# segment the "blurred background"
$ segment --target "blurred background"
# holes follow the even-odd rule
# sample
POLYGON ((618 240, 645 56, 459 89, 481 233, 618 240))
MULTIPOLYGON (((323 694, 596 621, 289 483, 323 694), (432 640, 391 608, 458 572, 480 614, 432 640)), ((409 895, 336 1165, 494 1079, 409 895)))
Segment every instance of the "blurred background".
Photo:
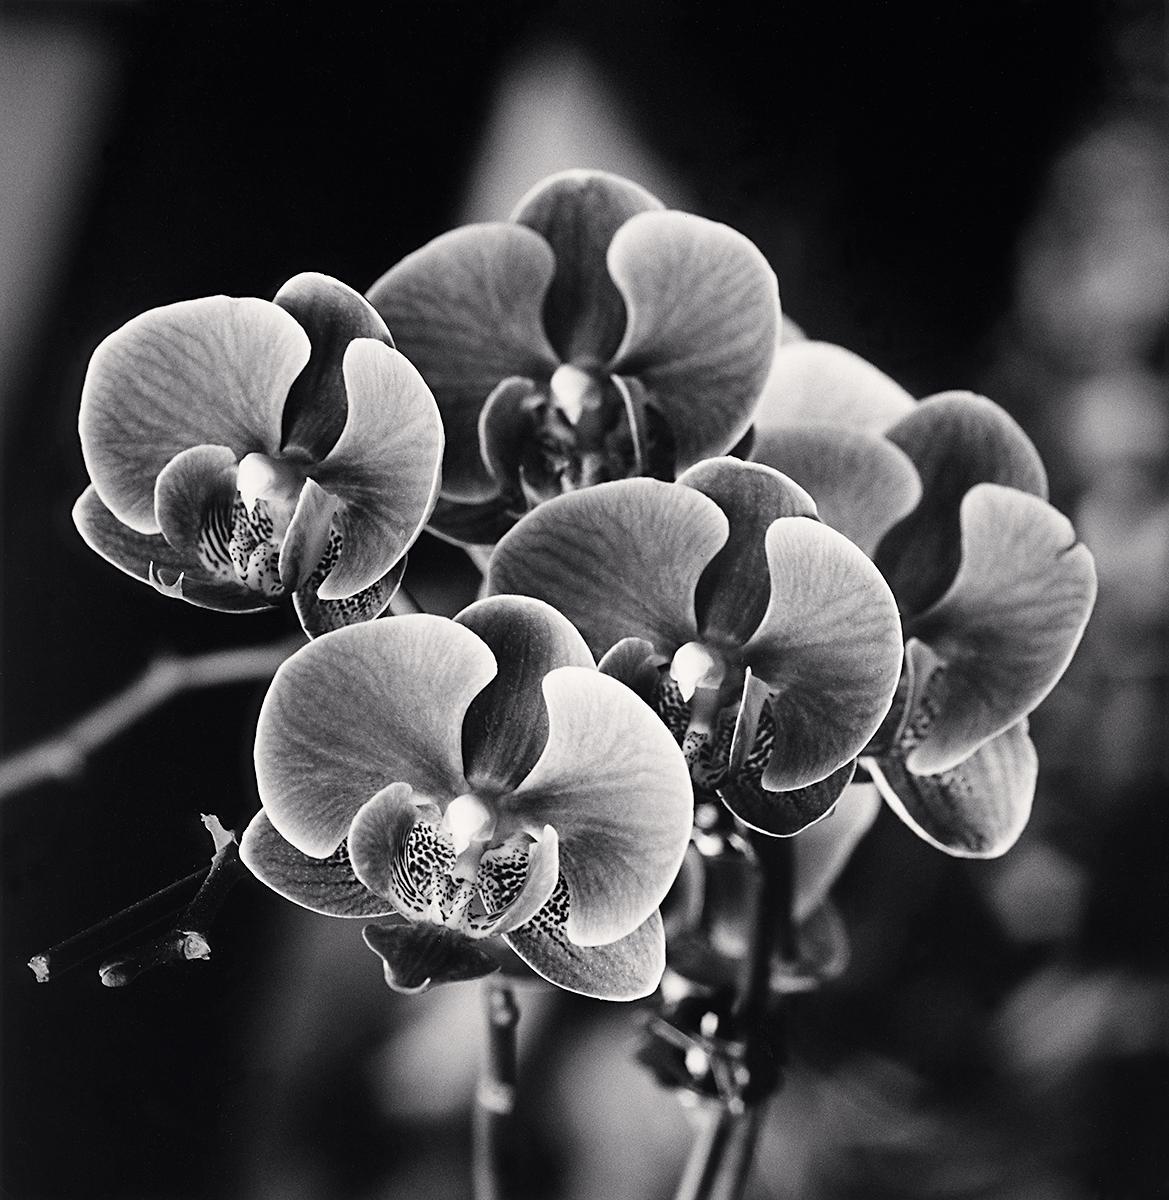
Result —
MULTIPOLYGON (((362 290, 401 256, 461 220, 502 218, 531 183, 564 166, 600 166, 635 177, 670 203, 734 225, 756 241, 777 271, 784 308, 810 335, 860 352, 920 397, 953 387, 984 391, 1018 417, 1049 462, 1053 497, 1097 556, 1099 606, 1072 671, 1032 721, 1042 772, 1032 825, 1006 859, 973 865, 939 856, 886 813, 858 851, 837 893, 854 942, 851 968, 826 990, 792 1004, 790 1074, 762 1137, 752 1197, 969 1197, 1128 1200, 1169 1195, 1169 1011, 1166 669, 1169 560, 1169 181, 1164 10, 1155 0, 1020 0, 996 5, 862 6, 542 2, 387 4, 374 16, 266 3, 0 2, 0 653, 0 735, 8 753, 38 741, 124 685, 159 654, 281 641, 295 631, 290 614, 233 619, 169 602, 102 563, 74 534, 68 511, 85 484, 75 418, 86 360, 99 339, 144 308, 216 292, 267 297, 298 270, 324 270, 362 290)), ((123 991, 101 989, 90 966, 38 987, 27 958, 206 862, 200 811, 242 828, 256 807, 249 738, 263 688, 238 686, 180 697, 100 752, 82 774, 0 798, 2 1071, 1 1194, 6 1197, 401 1198, 466 1195, 470 1100, 478 1054, 478 1007, 472 984, 405 1001, 389 994, 354 925, 302 913, 254 884, 237 888, 216 926, 212 962, 156 971, 123 991)), ((524 1000, 522 1113, 534 1198, 619 1200, 670 1196, 691 1134, 680 1108, 632 1062, 638 1012, 540 992, 524 1000)), ((459 554, 426 538, 412 557, 411 588, 433 611, 454 612, 474 594, 475 577, 459 554)))

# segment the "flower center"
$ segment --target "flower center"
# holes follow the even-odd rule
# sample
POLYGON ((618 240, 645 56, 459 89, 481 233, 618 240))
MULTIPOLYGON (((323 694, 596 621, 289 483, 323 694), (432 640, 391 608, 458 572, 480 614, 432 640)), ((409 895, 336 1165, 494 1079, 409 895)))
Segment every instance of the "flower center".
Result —
POLYGON ((303 470, 291 462, 272 458, 261 453, 248 453, 240 462, 237 471, 237 490, 249 514, 254 513, 258 501, 264 500, 276 539, 282 538, 293 515, 306 476, 303 470))

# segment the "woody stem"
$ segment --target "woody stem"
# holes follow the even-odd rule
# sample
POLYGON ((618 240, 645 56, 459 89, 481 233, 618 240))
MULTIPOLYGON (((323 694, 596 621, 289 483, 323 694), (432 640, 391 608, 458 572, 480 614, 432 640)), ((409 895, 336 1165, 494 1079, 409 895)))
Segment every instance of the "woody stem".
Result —
POLYGON ((517 1164, 514 1113, 518 1077, 516 1052, 519 1009, 511 984, 496 975, 483 980, 483 999, 486 1022, 486 1040, 482 1071, 476 1093, 473 1120, 473 1200, 505 1200, 516 1193, 517 1164))

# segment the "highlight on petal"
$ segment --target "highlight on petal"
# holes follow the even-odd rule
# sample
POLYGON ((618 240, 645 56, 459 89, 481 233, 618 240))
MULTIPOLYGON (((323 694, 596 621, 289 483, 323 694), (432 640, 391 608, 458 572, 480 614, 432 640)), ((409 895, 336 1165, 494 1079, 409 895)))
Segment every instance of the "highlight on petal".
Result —
POLYGON ((887 712, 899 678, 902 655, 901 629, 892 593, 872 562, 840 533, 808 520, 780 519, 766 533, 766 549, 771 578, 771 601, 756 633, 742 651, 743 660, 773 689, 771 712, 777 726, 776 745, 762 782, 769 791, 791 791, 816 783, 844 766, 866 745, 887 712))
POLYGON ((756 430, 764 432, 809 424, 826 424, 880 435, 915 408, 914 398, 884 373, 858 355, 842 347, 818 340, 781 344, 775 354, 755 416, 756 430))
POLYGON ((90 362, 82 392, 79 425, 84 461, 101 500, 121 522, 142 533, 159 533, 154 508, 154 485, 160 472, 177 454, 195 445, 212 444, 230 447, 239 459, 248 452, 279 453, 282 411, 290 387, 309 359, 310 346, 303 328, 283 309, 262 299, 216 296, 168 305, 141 314, 111 334, 97 347, 90 362))
POLYGON ((471 631, 442 617, 419 614, 358 625, 327 634, 303 647, 280 667, 265 698, 258 721, 255 758, 260 797, 276 830, 302 852, 321 857, 333 852, 346 835, 357 810, 390 782, 406 782, 425 796, 455 796, 467 790, 462 774, 460 729, 468 704, 495 674, 496 664, 488 647, 471 631))
POLYGON ((796 844, 793 895, 793 918, 801 924, 826 900, 831 889, 843 871, 859 843, 872 827, 880 808, 880 796, 875 785, 868 783, 848 783, 831 812, 825 818, 804 831, 796 844))
POLYGON ((348 408, 342 366, 347 344, 358 338, 374 338, 393 348, 394 342, 382 318, 362 295, 337 279, 315 272, 302 272, 280 287, 273 302, 290 313, 307 333, 311 347, 310 359, 290 388, 282 417, 281 449, 302 455, 311 462, 321 459, 333 448, 345 425, 348 408))
POLYGON ((1000 856, 1014 845, 1029 820, 1038 772, 1037 756, 1024 719, 982 745, 977 751, 950 769, 934 774, 917 774, 906 769, 903 750, 864 763, 889 806, 914 832, 939 849, 956 857, 989 858, 1000 856))
POLYGON ((342 600, 322 601, 316 593, 317 576, 311 577, 307 583, 293 594, 294 608, 303 630, 309 638, 314 639, 325 633, 375 619, 386 611, 399 588, 407 566, 408 558, 404 556, 377 582, 353 596, 342 600))
POLYGON ((369 289, 368 297, 392 331, 397 345, 421 372, 438 400, 447 434, 443 471, 444 496, 466 502, 479 502, 493 497, 498 489, 480 457, 477 433, 480 410, 497 383, 511 376, 549 379, 559 361, 544 332, 541 311, 556 264, 551 248, 539 234, 521 226, 499 223, 471 225, 443 234, 394 266, 369 289))
POLYGON ((541 683, 547 673, 562 666, 594 667, 594 661, 583 639, 571 622, 548 604, 530 597, 509 595, 488 597, 464 609, 453 620, 470 629, 490 648, 498 665, 498 675, 472 700, 462 724, 463 771, 473 790, 486 796, 511 791, 527 776, 543 751, 548 736, 548 719, 541 683))
POLYGON ((305 479, 300 491, 294 511, 284 535, 279 554, 279 571, 282 584, 291 592, 300 589, 321 563, 332 535, 332 521, 340 502, 311 479, 305 479))
POLYGON ((526 442, 533 436, 532 417, 532 404, 540 399, 539 389, 533 380, 511 376, 502 381, 492 391, 480 413, 478 431, 480 454, 499 490, 513 493, 519 490, 520 469, 526 442))
POLYGON ((552 825, 559 833, 561 872, 568 886, 570 907, 565 928, 568 938, 577 945, 603 945, 629 934, 658 907, 676 876, 689 841, 693 815, 693 798, 688 767, 673 737, 651 709, 620 683, 593 670, 564 666, 547 674, 543 682, 550 730, 542 756, 518 789, 501 802, 501 808, 526 828, 552 825))
POLYGON ((556 269, 544 303, 543 320, 550 341, 563 360, 598 366, 606 362, 621 341, 626 325, 625 304, 609 273, 605 257, 618 231, 636 214, 663 208, 659 200, 630 180, 600 171, 574 170, 560 173, 541 182, 524 197, 513 214, 512 220, 537 232, 553 251, 556 269))
POLYGON ((908 455, 921 478, 922 494, 918 506, 883 536, 874 558, 893 590, 904 613, 919 613, 938 599, 952 582, 961 557, 959 508, 968 490, 982 482, 1003 485, 1047 499, 1047 483, 1042 461, 1029 438, 1005 410, 984 397, 965 392, 951 392, 929 398, 887 432, 888 438, 908 455))
POLYGON ((488 592, 532 595, 546 601, 568 617, 584 637, 594 655, 600 656, 625 636, 643 637, 668 654, 697 636, 693 591, 703 570, 727 538, 727 520, 716 505, 695 490, 655 480, 637 479, 602 484, 549 500, 527 515, 496 547, 487 576, 488 592))
POLYGON ((665 938, 660 914, 655 911, 630 934, 603 946, 578 946, 567 939, 530 924, 504 935, 504 939, 517 955, 541 977, 566 990, 608 1001, 631 1001, 651 995, 660 983, 666 963, 665 938))
POLYGON ((269 610, 270 606, 262 596, 238 582, 213 575, 188 551, 176 549, 160 534, 141 534, 122 523, 105 507, 91 484, 77 501, 73 510, 73 520, 84 541, 103 558, 125 573, 167 595, 185 600, 199 607, 228 612, 256 612, 269 610))
POLYGON ((613 372, 639 377, 675 436, 678 471, 731 448, 746 433, 773 360, 780 317, 776 277, 762 254, 746 237, 726 226, 693 215, 674 212, 648 212, 632 218, 615 234, 608 255, 608 267, 629 311, 625 335, 610 367, 613 372))
POLYGON ((452 929, 427 922, 399 925, 368 924, 363 930, 363 937, 368 947, 382 959, 386 983, 392 990, 405 994, 419 994, 436 985, 479 978, 499 970, 499 963, 473 939, 452 929))
POLYGON ((239 853, 244 865, 264 884, 285 898, 313 911, 331 916, 366 919, 388 915, 394 911, 392 905, 366 888, 354 874, 344 844, 325 859, 304 855, 280 837, 262 809, 252 820, 241 839, 239 853))
POLYGON ((312 470, 319 485, 342 501, 337 520, 343 535, 339 561, 317 591, 322 600, 344 599, 372 585, 408 550, 421 531, 437 498, 443 441, 443 426, 433 397, 418 371, 397 351, 372 339, 357 339, 345 351, 344 370, 349 407, 345 428, 332 452, 312 470))
POLYGON ((925 641, 946 666, 940 679, 925 686, 941 690, 931 707, 937 709, 906 761, 911 772, 932 776, 956 766, 974 750, 1033 710, 1055 685, 1073 655, 1094 604, 1097 581, 1092 555, 1076 538, 1069 520, 1042 499, 1011 488, 982 483, 969 491, 961 503, 961 565, 948 591, 937 603, 907 625, 907 634, 925 641))
POLYGON ((678 483, 696 489, 714 501, 727 518, 729 529, 726 543, 705 569, 696 587, 695 604, 700 635, 741 645, 751 637, 768 607, 770 588, 765 546, 766 530, 775 519, 799 516, 817 518, 816 504, 803 488, 781 473, 765 465, 724 457, 698 463, 679 477, 678 483))
POLYGON ((811 494, 821 521, 842 533, 872 558, 882 535, 917 506, 923 490, 916 470, 906 454, 886 438, 867 431, 811 424, 757 432, 751 456, 754 461, 773 467, 793 479, 811 494))

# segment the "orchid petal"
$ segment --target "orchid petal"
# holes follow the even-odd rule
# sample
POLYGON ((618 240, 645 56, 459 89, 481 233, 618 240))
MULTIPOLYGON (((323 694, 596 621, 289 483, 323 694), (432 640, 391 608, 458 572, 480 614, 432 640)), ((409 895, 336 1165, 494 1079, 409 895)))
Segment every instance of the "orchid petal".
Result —
MULTIPOLYGON (((420 806, 427 804, 425 798, 416 797, 410 784, 395 782, 382 789, 357 810, 348 831, 347 847, 354 874, 371 892, 389 901, 393 909, 412 920, 426 920, 432 903, 429 891, 421 892, 411 867, 409 850, 415 826, 421 822, 425 831, 433 837, 435 824, 421 820, 420 806)), ((438 807, 429 805, 429 812, 438 817, 438 807)), ((422 881, 425 886, 430 882, 428 878, 422 881)))
POLYGON ((845 868, 856 847, 872 826, 880 809, 880 796, 874 784, 850 783, 845 788, 835 806, 825 819, 805 830, 796 844, 793 907, 793 919, 800 924, 827 899, 829 892, 845 868))
POLYGON ((1024 719, 982 745, 977 751, 947 771, 928 775, 907 771, 902 751, 865 761, 873 779, 888 805, 914 832, 939 849, 956 857, 989 858, 1003 854, 1016 842, 1029 819, 1038 771, 1037 756, 1024 719))
POLYGON ((781 519, 770 525, 765 538, 771 581, 771 600, 759 628, 742 652, 742 658, 774 691, 770 707, 777 726, 776 748, 763 777, 764 786, 773 791, 790 791, 820 781, 853 759, 877 730, 893 698, 900 672, 902 653, 901 629, 892 593, 872 562, 844 536, 819 523, 803 519, 781 519))
POLYGON ((567 937, 578 945, 607 944, 635 930, 661 902, 678 872, 690 836, 693 800, 688 767, 673 737, 651 709, 619 682, 592 670, 569 666, 546 674, 542 686, 548 709, 549 733, 543 753, 521 786, 500 802, 501 809, 526 826, 552 825, 559 833, 561 870, 568 886, 571 903, 566 925, 567 937))
POLYGON ((200 444, 229 446, 239 458, 252 451, 279 453, 281 417, 288 390, 310 357, 307 334, 287 312, 268 301, 217 296, 172 304, 140 314, 105 339, 92 355, 82 393, 79 424, 84 461, 100 498, 120 521, 141 533, 159 532, 154 510, 154 484, 160 472, 179 452, 200 444))
POLYGON ((542 601, 525 596, 493 596, 467 607, 454 620, 473 631, 494 653, 499 673, 471 702, 462 725, 463 771, 473 790, 487 796, 511 791, 528 775, 543 751, 548 737, 548 718, 540 682, 549 671, 562 666, 594 667, 594 661, 584 641, 568 619, 542 601))
POLYGON ((944 672, 926 685, 934 690, 936 711, 906 760, 910 771, 932 776, 954 767, 981 745, 1033 710, 1057 682, 1075 651, 1095 600, 1096 578, 1092 555, 1076 540, 1070 521, 1043 500, 1012 488, 982 483, 969 491, 961 503, 961 565, 948 591, 936 604, 906 626, 909 634, 924 641, 945 664, 944 672))
POLYGON ((608 255, 609 269, 628 309, 628 325, 610 370, 639 378, 673 431, 679 472, 708 456, 725 453, 748 429, 774 354, 780 315, 776 277, 761 253, 747 238, 728 227, 696 216, 675 212, 649 212, 632 218, 614 236, 608 255))
POLYGON ((391 329, 398 346, 419 369, 436 395, 448 436, 443 467, 444 495, 467 503, 487 500, 498 488, 480 459, 477 432, 480 410, 494 387, 510 375, 549 379, 559 362, 544 333, 540 311, 556 266, 553 254, 545 240, 527 228, 502 223, 471 225, 444 234, 402 260, 373 285, 367 296, 391 329))
POLYGON ((890 584, 904 614, 920 613, 945 592, 958 569, 961 551, 959 509, 966 492, 979 483, 1001 484, 1047 499, 1046 473, 1034 445, 1014 420, 994 402, 968 392, 952 392, 929 398, 887 432, 889 439, 910 457, 922 481, 922 497, 917 507, 882 538, 874 558, 890 584))
POLYGON ((850 783, 855 770, 855 761, 850 761, 817 782, 799 788, 778 790, 766 787, 766 773, 761 783, 757 778, 729 776, 716 787, 719 797, 730 811, 743 823, 760 832, 775 837, 790 837, 800 833, 828 816, 844 790, 850 783))
MULTIPOLYGON (((560 883, 558 834, 551 826, 545 826, 539 838, 528 847, 522 886, 503 907, 481 922, 478 928, 482 936, 507 934, 529 923, 544 907, 560 883)), ((484 879, 490 875, 493 865, 498 864, 506 871, 509 865, 507 847, 501 846, 487 850, 480 861, 479 874, 480 892, 484 891, 484 879)))
POLYGON ((481 458, 501 490, 518 491, 519 471, 525 445, 532 435, 532 400, 539 400, 539 389, 533 380, 510 376, 501 382, 490 394, 480 413, 478 431, 481 458))
POLYGON ((350 343, 343 359, 349 407, 345 428, 332 451, 312 472, 319 484, 342 501, 338 519, 343 536, 339 561, 317 591, 322 600, 344 599, 376 582, 413 543, 428 518, 438 493, 443 430, 437 407, 423 379, 402 354, 375 340, 359 339, 350 343))
POLYGON ((817 517, 816 504, 803 488, 770 467, 723 457, 699 463, 680 476, 677 483, 694 488, 714 501, 728 519, 729 531, 726 543, 705 569, 696 587, 695 604, 700 636, 737 645, 745 643, 756 630, 768 606, 769 596, 765 535, 771 522, 782 517, 817 517))
POLYGON ((317 638, 325 633, 375 619, 385 612, 399 588, 407 566, 407 558, 403 557, 377 582, 353 596, 342 600, 321 601, 316 593, 313 579, 293 594, 294 608, 303 630, 309 638, 317 638))
POLYGON ((499 963, 475 940, 452 929, 427 922, 400 925, 368 925, 362 930, 365 942, 383 961, 385 981, 392 990, 405 994, 419 994, 436 985, 479 978, 499 970, 499 963))
MULTIPOLYGON (((167 540, 193 562, 199 561, 200 546, 208 524, 217 525, 226 519, 230 526, 230 516, 236 496, 237 461, 234 452, 225 446, 198 445, 181 452, 160 470, 155 486, 155 513, 160 531, 167 540)), ((222 564, 225 570, 230 570, 230 560, 225 543, 222 547, 222 564)))
POLYGON ((320 461, 336 443, 345 425, 348 408, 342 365, 348 344, 358 338, 374 338, 393 348, 394 342, 382 318, 363 296, 341 281, 313 271, 294 276, 279 289, 273 302, 290 313, 308 334, 312 356, 289 390, 283 413, 281 446, 285 451, 296 450, 310 461, 320 461))
POLYGON ((455 796, 466 790, 461 761, 460 729, 468 704, 496 673, 495 660, 486 645, 468 630, 444 618, 418 613, 331 632, 303 647, 280 667, 266 696, 258 722, 255 756, 260 797, 276 830, 301 851, 323 858, 343 840, 358 809, 389 782, 407 782, 425 797, 455 796))
POLYGON ((728 754, 727 771, 733 775, 743 769, 755 745, 762 716, 771 692, 769 686, 748 667, 744 671, 744 682, 728 754))
POLYGON ((628 637, 618 642, 603 656, 598 664, 598 671, 620 681, 632 690, 644 701, 650 702, 659 682, 659 667, 665 664, 664 656, 657 653, 650 642, 642 638, 628 637))
POLYGON ((290 592, 302 587, 322 561, 332 533, 332 521, 339 503, 336 497, 329 494, 312 479, 306 479, 301 488, 294 511, 282 541, 279 554, 279 569, 281 581, 290 592))
POLYGON ((625 305, 606 267, 606 254, 619 229, 636 214, 662 208, 661 202, 638 185, 617 176, 597 171, 574 170, 553 176, 537 185, 520 203, 511 219, 541 235, 554 252, 556 269, 544 303, 543 318, 548 337, 563 360, 598 366, 606 362, 618 345, 625 330, 625 305))
POLYGON ((857 354, 834 344, 816 341, 805 341, 779 345, 755 415, 756 430, 764 432, 811 424, 826 424, 879 435, 917 407, 912 396, 885 374, 857 354))
POLYGON ((504 939, 516 954, 541 977, 566 990, 598 999, 613 1001, 631 1001, 651 995, 660 983, 666 962, 665 939, 660 913, 654 912, 636 929, 622 938, 603 946, 582 947, 531 924, 505 935, 504 939))
POLYGON ((368 919, 388 915, 394 911, 393 906, 369 890, 355 876, 344 844, 325 859, 304 855, 279 835, 262 809, 251 821, 240 842, 240 857, 246 867, 264 884, 285 898, 315 912, 337 917, 368 919))
POLYGON ((440 496, 426 526, 428 532, 443 540, 462 547, 475 546, 484 548, 488 551, 516 524, 518 517, 513 510, 513 503, 500 497, 474 504, 448 500, 440 496))
POLYGON ((104 505, 91 484, 79 498, 73 509, 73 520, 84 541, 104 559, 131 577, 155 587, 164 594, 177 597, 202 608, 228 612, 257 612, 271 609, 264 598, 237 581, 215 576, 187 551, 176 549, 160 534, 141 534, 120 523, 104 505))
POLYGON ((757 433, 751 458, 785 473, 812 494, 820 520, 843 534, 872 558, 881 537, 898 521, 910 513, 920 500, 922 489, 917 472, 908 456, 889 440, 869 432, 836 427, 807 425, 757 433))
POLYGON ((664 654, 697 637, 693 592, 703 570, 727 538, 727 520, 716 505, 695 490, 654 480, 638 479, 601 484, 549 500, 527 515, 496 547, 487 576, 488 591, 533 595, 550 603, 574 622, 596 657, 625 636, 644 637, 664 654))

